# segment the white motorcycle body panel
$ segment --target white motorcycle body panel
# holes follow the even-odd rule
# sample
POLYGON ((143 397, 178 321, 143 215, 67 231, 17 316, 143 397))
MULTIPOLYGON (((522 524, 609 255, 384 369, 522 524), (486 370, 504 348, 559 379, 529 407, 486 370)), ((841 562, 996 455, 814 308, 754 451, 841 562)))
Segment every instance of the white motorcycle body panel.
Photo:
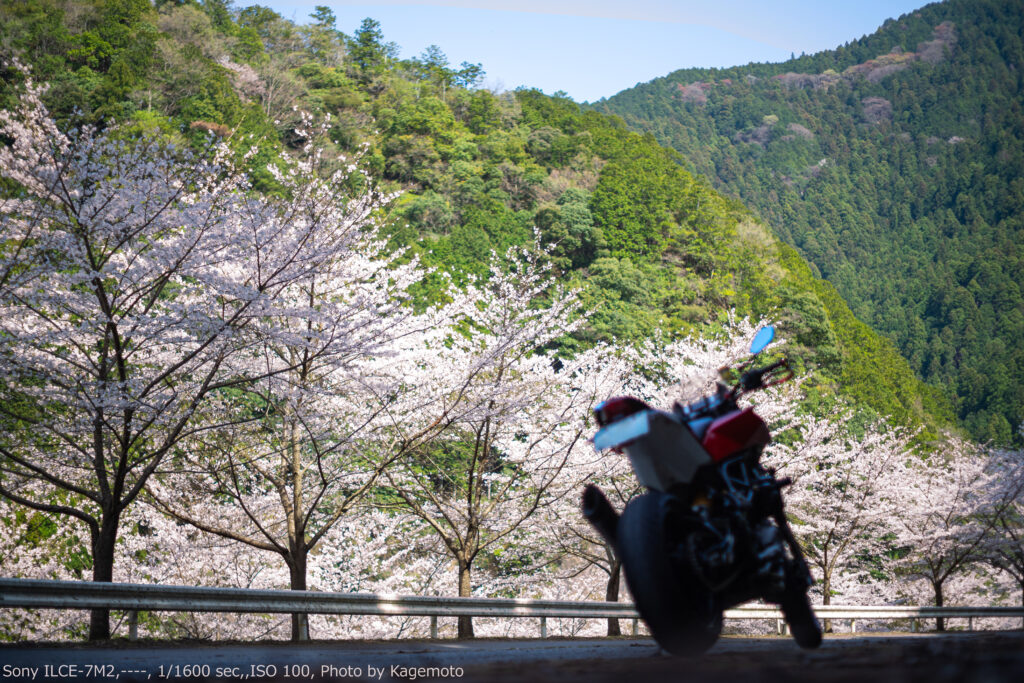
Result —
POLYGON ((651 489, 664 492, 675 484, 691 482, 699 466, 712 462, 710 457, 687 426, 683 424, 673 415, 653 410, 645 410, 603 427, 594 437, 594 444, 597 449, 620 448, 628 456, 638 480, 642 485, 651 489))

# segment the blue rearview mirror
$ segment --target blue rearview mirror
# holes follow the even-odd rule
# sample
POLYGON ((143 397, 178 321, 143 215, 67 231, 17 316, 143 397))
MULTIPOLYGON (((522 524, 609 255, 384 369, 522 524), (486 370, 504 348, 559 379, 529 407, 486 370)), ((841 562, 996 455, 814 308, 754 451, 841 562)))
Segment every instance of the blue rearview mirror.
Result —
POLYGON ((750 351, 753 354, 757 354, 770 344, 773 340, 775 335, 774 327, 769 325, 760 329, 755 336, 751 344, 750 351))

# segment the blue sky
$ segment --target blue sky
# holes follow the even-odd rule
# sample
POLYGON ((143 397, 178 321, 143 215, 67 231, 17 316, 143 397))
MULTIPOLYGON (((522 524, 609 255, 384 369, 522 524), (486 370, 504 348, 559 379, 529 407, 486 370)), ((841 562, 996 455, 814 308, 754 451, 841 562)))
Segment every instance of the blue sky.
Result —
MULTIPOLYGON (((732 66, 752 62, 778 62, 795 55, 829 49, 872 32, 888 18, 894 18, 927 4, 920 0, 847 0, 842 2, 802 0, 718 0, 713 2, 686 0, 633 0, 621 3, 611 0, 385 0, 374 3, 321 0, 309 2, 257 1, 298 23, 306 23, 314 5, 327 5, 336 13, 338 29, 351 35, 366 16, 379 21, 386 40, 399 44, 402 58, 418 56, 430 43, 440 46, 453 66, 465 61, 482 64, 486 74, 484 86, 501 90, 522 86, 537 87, 549 94, 562 89, 577 101, 595 101, 680 68, 732 66)), ((239 8, 251 3, 246 0, 235 0, 239 8)))

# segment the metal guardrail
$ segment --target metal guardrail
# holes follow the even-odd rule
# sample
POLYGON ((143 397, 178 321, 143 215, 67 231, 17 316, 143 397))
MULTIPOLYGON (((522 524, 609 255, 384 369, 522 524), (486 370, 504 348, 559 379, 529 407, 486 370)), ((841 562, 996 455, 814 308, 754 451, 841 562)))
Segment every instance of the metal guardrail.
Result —
POLYGON ((125 611, 159 611, 289 613, 426 616, 631 618, 638 616, 632 605, 626 603, 580 602, 518 599, 413 596, 305 591, 222 588, 13 579, 0 579, 0 608, 11 607, 73 609, 106 608, 125 611))
MULTIPOLYGON (((912 632, 917 632, 920 620, 941 618, 948 619, 966 619, 968 630, 973 630, 973 619, 978 618, 1016 618, 1024 620, 1024 607, 978 606, 967 607, 949 606, 938 607, 932 606, 868 606, 846 605, 814 605, 813 610, 820 620, 828 619, 851 622, 851 631, 856 632, 857 620, 880 619, 890 619, 910 620, 912 632)), ((783 617, 780 608, 769 606, 746 605, 725 611, 725 619, 776 619, 778 633, 784 632, 783 617)))
MULTIPOLYGON (((312 591, 271 590, 18 579, 2 578, 0 582, 0 608, 72 609, 83 610, 101 608, 130 612, 132 627, 138 611, 293 613, 431 617, 431 635, 437 638, 437 618, 462 616, 512 618, 526 617, 541 618, 541 637, 546 637, 546 618, 616 618, 633 620, 633 631, 636 635, 638 614, 631 603, 622 603, 459 597, 403 596, 382 594, 328 593, 312 591)), ((966 618, 970 627, 973 619, 989 617, 1024 618, 1024 607, 974 607, 858 606, 818 605, 813 608, 820 619, 850 620, 855 631, 857 619, 910 619, 916 631, 917 619, 966 618)), ((725 619, 775 619, 780 625, 783 617, 780 609, 769 605, 745 605, 724 611, 725 619)))
MULTIPOLYGON (((1024 607, 979 606, 975 607, 965 607, 949 606, 942 607, 926 606, 861 606, 839 605, 813 605, 814 613, 821 619, 908 619, 1005 617, 1012 618, 1024 618, 1024 607)), ((772 606, 746 605, 725 611, 725 617, 735 619, 782 618, 781 609, 772 606)))

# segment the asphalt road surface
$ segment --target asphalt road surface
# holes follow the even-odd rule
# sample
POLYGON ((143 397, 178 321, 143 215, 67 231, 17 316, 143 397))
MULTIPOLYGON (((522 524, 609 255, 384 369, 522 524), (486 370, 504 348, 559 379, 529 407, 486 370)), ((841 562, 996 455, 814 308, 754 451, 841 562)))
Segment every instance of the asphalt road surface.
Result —
POLYGON ((867 636, 829 636, 818 651, 801 651, 791 639, 776 637, 755 638, 725 637, 705 656, 687 659, 665 656, 650 639, 586 639, 362 642, 344 641, 315 642, 298 646, 281 642, 252 644, 141 643, 94 646, 22 644, 0 644, 0 681, 254 681, 389 681, 432 680, 509 683, 513 681, 576 683, 671 681, 723 683, 767 683, 804 681, 889 683, 893 682, 950 683, 1024 683, 1024 631, 1004 632, 867 636))

